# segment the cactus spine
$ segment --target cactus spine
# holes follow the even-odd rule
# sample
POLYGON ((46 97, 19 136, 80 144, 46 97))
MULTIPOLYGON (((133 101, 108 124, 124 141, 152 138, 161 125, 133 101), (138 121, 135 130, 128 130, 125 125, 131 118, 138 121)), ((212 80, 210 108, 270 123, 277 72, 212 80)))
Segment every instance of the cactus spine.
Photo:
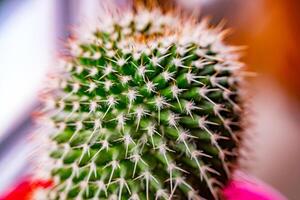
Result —
POLYGON ((202 198, 209 199, 221 199, 220 189, 228 180, 236 163, 239 141, 241 104, 240 99, 238 69, 242 66, 233 46, 225 45, 223 41, 224 32, 218 27, 209 28, 206 20, 199 23, 188 18, 184 20, 171 12, 164 13, 159 10, 140 8, 135 12, 129 11, 117 16, 107 17, 92 34, 88 40, 71 42, 71 57, 64 66, 64 72, 59 74, 59 88, 52 91, 50 97, 46 98, 51 108, 46 115, 53 125, 55 133, 51 138, 53 145, 50 157, 53 163, 50 176, 55 180, 55 185, 47 194, 47 199, 116 199, 121 200, 182 199, 197 200, 202 198))

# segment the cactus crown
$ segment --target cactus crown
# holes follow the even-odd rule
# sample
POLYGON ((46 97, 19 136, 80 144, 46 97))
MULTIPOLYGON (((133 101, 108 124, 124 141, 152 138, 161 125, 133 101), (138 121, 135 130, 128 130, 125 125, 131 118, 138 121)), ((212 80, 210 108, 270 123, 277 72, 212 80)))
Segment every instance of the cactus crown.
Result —
POLYGON ((47 100, 51 108, 47 113, 55 129, 55 133, 52 137, 53 146, 50 157, 53 162, 51 173, 56 185, 47 193, 47 199, 128 199, 132 200, 147 199, 184 199, 197 200, 203 197, 207 199, 221 199, 219 190, 229 178, 237 158, 237 150, 239 145, 240 119, 240 96, 238 90, 240 79, 237 72, 241 65, 237 60, 238 56, 233 52, 236 48, 223 44, 224 32, 218 27, 208 27, 207 21, 195 22, 189 18, 183 19, 172 13, 163 13, 159 10, 142 8, 134 12, 129 11, 117 16, 106 18, 92 34, 88 40, 70 42, 72 55, 64 66, 64 73, 58 74, 59 86, 47 100))

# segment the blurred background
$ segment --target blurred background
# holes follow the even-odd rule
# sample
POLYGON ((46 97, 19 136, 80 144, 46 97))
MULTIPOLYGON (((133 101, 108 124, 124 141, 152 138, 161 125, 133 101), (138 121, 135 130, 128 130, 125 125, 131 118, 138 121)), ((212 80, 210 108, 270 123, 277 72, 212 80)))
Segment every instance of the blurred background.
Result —
MULTIPOLYGON (((258 76, 251 80, 249 91, 252 97, 251 112, 253 119, 253 125, 247 129, 249 137, 247 154, 251 154, 242 165, 246 166, 244 170, 258 177, 278 190, 291 200, 300 200, 300 60, 298 46, 300 42, 300 1, 296 0, 176 0, 179 4, 188 10, 195 8, 201 10, 202 16, 212 16, 212 23, 216 24, 224 19, 233 30, 228 41, 234 44, 247 46, 243 60, 247 63, 249 71, 257 72, 258 76)), ((30 113, 38 106, 37 93, 41 88, 46 77, 46 72, 56 64, 55 60, 60 53, 64 51, 64 42, 70 34, 71 30, 82 22, 97 20, 99 0, 0 0, 0 144, 0 194, 15 184, 17 180, 30 170, 28 158, 33 148, 28 141, 28 135, 32 132, 34 125, 30 113)), ((121 6, 128 5, 128 0, 114 0, 121 6)))

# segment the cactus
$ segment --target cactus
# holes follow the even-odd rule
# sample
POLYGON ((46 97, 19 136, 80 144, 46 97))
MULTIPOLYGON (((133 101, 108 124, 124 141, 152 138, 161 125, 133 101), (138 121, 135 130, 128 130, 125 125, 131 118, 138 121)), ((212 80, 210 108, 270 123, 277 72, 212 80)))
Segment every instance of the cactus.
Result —
POLYGON ((56 183, 47 194, 47 199, 116 199, 120 200, 183 199, 194 200, 203 199, 222 199, 221 189, 229 179, 237 163, 240 142, 242 102, 239 90, 241 78, 238 72, 242 65, 238 60, 238 55, 234 46, 225 45, 223 41, 225 33, 220 26, 210 27, 207 21, 197 22, 191 18, 178 16, 173 12, 164 12, 158 9, 147 9, 141 7, 135 11, 127 11, 121 14, 114 14, 99 23, 99 27, 92 32, 87 40, 74 40, 70 42, 71 55, 64 64, 64 71, 55 77, 59 79, 59 88, 52 91, 50 97, 45 98, 51 107, 46 113, 54 128, 55 134, 51 136, 52 148, 50 155, 51 161, 51 177, 56 183))

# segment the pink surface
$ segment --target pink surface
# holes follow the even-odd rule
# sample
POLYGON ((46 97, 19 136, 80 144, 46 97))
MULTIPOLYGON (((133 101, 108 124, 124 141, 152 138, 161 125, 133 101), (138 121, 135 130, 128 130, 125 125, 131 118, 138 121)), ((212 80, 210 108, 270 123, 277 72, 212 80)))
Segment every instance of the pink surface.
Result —
POLYGON ((276 191, 269 186, 268 186, 264 183, 252 177, 247 176, 244 174, 240 172, 238 172, 235 177, 228 185, 224 190, 223 193, 226 199, 227 200, 287 200, 287 198, 283 197, 280 193, 276 191))
POLYGON ((51 186, 52 184, 52 182, 48 180, 35 180, 30 177, 24 177, 17 185, 5 194, 0 194, 0 200, 31 200, 33 199, 32 196, 35 191, 41 188, 47 188, 51 186))

